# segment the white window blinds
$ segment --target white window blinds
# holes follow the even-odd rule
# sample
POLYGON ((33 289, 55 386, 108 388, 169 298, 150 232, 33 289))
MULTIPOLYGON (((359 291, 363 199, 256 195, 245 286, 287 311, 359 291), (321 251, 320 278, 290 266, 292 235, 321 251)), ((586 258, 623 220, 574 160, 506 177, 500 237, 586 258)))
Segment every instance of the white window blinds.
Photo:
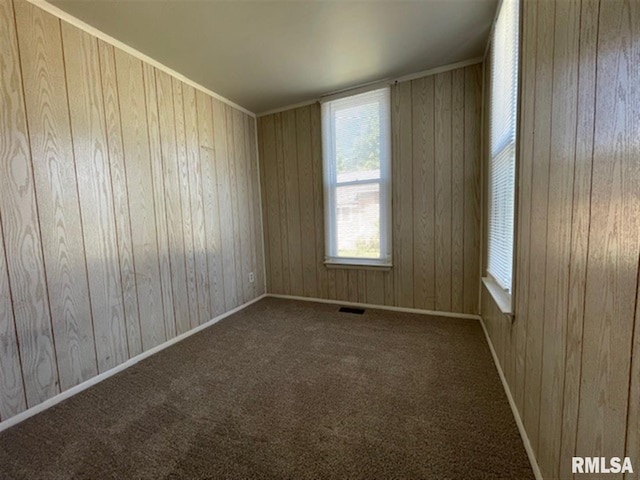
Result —
POLYGON ((488 247, 488 273, 507 293, 511 294, 512 287, 515 181, 517 112, 519 24, 519 0, 503 0, 495 27, 491 50, 490 133, 488 247))
POLYGON ((381 89, 323 103, 322 110, 326 243, 326 263, 351 264, 389 265, 391 261, 390 222, 390 111, 389 88, 381 89))

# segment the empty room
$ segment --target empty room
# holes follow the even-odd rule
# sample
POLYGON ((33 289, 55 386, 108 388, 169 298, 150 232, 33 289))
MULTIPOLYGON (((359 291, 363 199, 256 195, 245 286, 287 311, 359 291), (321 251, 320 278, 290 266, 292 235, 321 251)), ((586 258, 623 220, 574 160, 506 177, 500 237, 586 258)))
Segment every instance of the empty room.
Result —
POLYGON ((634 480, 640 478, 640 0, 0 0, 0 479, 395 479, 634 480))

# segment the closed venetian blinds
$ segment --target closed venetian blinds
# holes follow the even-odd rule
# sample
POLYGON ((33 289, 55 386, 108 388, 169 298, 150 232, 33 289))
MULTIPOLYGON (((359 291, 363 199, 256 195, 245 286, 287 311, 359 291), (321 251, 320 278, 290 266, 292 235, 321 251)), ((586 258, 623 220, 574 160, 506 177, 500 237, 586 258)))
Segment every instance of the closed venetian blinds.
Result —
POLYGON ((488 274, 510 295, 512 288, 514 237, 514 217, 517 115, 519 22, 519 0, 504 0, 496 22, 491 50, 490 135, 489 190, 488 249, 488 274))

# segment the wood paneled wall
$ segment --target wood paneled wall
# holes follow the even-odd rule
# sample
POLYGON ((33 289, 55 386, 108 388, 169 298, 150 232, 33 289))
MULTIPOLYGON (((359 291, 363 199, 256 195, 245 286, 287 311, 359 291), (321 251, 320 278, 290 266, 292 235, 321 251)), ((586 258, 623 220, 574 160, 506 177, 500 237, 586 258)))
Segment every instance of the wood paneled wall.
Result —
MULTIPOLYGON (((636 471, 640 466, 640 312, 638 305, 640 253, 640 2, 616 0, 577 0, 539 1, 525 0, 523 6, 521 123, 520 130, 515 304, 515 322, 501 315, 486 290, 483 294, 482 313, 544 478, 571 478, 571 456, 631 456, 636 471)), ((575 478, 597 478, 590 475, 579 475, 575 478)), ((607 478, 623 478, 610 473, 607 478)))
POLYGON ((0 0, 0 273, 0 420, 6 419, 264 293, 264 279, 254 119, 24 1, 0 0), (255 273, 255 282, 249 282, 249 272, 255 273))
POLYGON ((388 272, 360 269, 327 269, 324 265, 324 227, 320 106, 316 104, 262 117, 258 121, 268 291, 272 293, 454 312, 477 313, 478 305, 480 263, 480 181, 481 65, 474 65, 398 84, 392 88, 392 108, 393 268, 388 272))

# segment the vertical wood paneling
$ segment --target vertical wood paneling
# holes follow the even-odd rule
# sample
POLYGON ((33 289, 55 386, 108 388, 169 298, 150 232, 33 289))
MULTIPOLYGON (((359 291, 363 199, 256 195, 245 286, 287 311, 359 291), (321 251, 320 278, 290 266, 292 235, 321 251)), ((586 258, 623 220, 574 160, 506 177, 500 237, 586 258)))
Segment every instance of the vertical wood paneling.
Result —
POLYGON ((546 269, 542 368, 543 374, 540 396, 540 410, 545 413, 540 418, 539 458, 545 476, 550 478, 559 474, 562 415, 562 402, 564 390, 565 357, 569 275, 569 262, 559 261, 570 257, 571 231, 576 128, 577 66, 575 59, 578 53, 579 15, 579 2, 565 1, 557 4, 556 15, 565 20, 555 26, 552 107, 552 125, 549 172, 549 187, 547 227, 547 262, 546 269), (562 129, 552 126, 564 125, 562 129))
POLYGON ((585 298, 584 286, 587 266, 590 216, 590 207, 594 120, 595 116, 596 56, 599 0, 584 0, 581 6, 578 67, 577 129, 576 136, 582 140, 576 143, 571 238, 571 255, 568 300, 565 377, 561 439, 560 467, 559 475, 568 478, 571 474, 571 466, 568 459, 575 454, 582 356, 582 341, 585 298))
POLYGON ((451 291, 452 281, 452 268, 451 259, 452 237, 451 231, 452 223, 452 133, 451 129, 452 123, 452 72, 445 72, 434 76, 435 92, 434 108, 435 112, 435 155, 436 159, 435 184, 436 202, 435 206, 436 264, 436 295, 435 310, 452 311, 451 291))
POLYGON ((531 218, 531 232, 529 242, 530 266, 529 273, 528 318, 535 318, 539 321, 527 323, 527 343, 525 365, 527 372, 525 380, 525 403, 523 420, 533 447, 537 449, 540 414, 539 408, 542 371, 542 360, 544 321, 544 304, 546 257, 546 244, 548 205, 551 122, 553 67, 553 47, 555 2, 543 2, 538 4, 538 21, 536 39, 537 43, 534 132, 532 182, 532 188, 537 194, 532 195, 531 218))
POLYGON ((204 209, 204 218, 207 246, 206 252, 207 256, 209 281, 208 282, 211 305, 210 310, 212 315, 216 316, 224 312, 224 285, 222 267, 221 239, 219 205, 217 179, 214 155, 215 149, 212 118, 212 110, 211 99, 202 92, 197 92, 197 103, 200 155, 204 209))
POLYGON ((239 214, 240 216, 237 182, 238 155, 242 152, 236 152, 235 136, 241 132, 234 132, 233 110, 230 106, 224 105, 224 116, 227 128, 226 130, 227 171, 229 186, 229 193, 231 209, 235 214, 231 217, 233 247, 232 252, 234 268, 232 277, 235 282, 235 294, 233 298, 233 303, 235 307, 242 302, 244 289, 243 285, 242 254, 242 246, 239 214))
POLYGON ((25 2, 18 5, 19 16, 18 31, 21 54, 27 120, 30 127, 30 140, 34 171, 35 184, 51 314, 61 388, 69 388, 96 374, 97 370, 92 327, 85 255, 70 127, 60 26, 59 20, 25 2))
POLYGON ((184 104, 187 157, 188 179, 190 186, 190 206, 192 219, 193 241, 197 296, 200 324, 212 319, 209 294, 210 290, 206 249, 206 237, 204 219, 200 149, 200 144, 198 128, 198 117, 196 103, 196 93, 194 88, 183 84, 183 100, 184 104))
POLYGON ((296 154, 299 190, 300 228, 301 236, 301 252, 303 291, 303 296, 318 297, 317 278, 316 269, 318 265, 316 243, 316 236, 307 232, 314 232, 316 219, 315 217, 313 192, 314 188, 313 163, 311 159, 311 129, 310 116, 311 112, 309 107, 294 110, 296 125, 296 154))
POLYGON ((310 118, 311 146, 311 153, 310 160, 312 164, 313 188, 314 218, 315 245, 316 247, 316 264, 318 296, 321 298, 331 298, 329 295, 329 273, 324 266, 325 250, 324 209, 323 175, 322 160, 322 146, 320 106, 318 103, 308 106, 310 118))
POLYGON ((277 293, 284 293, 283 285, 280 240, 280 220, 278 204, 278 180, 277 175, 275 125, 273 115, 259 120, 262 156, 260 157, 261 167, 261 175, 263 179, 264 188, 262 192, 265 215, 265 243, 267 247, 268 279, 268 287, 270 292, 277 293))
POLYGON ((213 118, 216 168, 218 183, 218 192, 220 204, 220 228, 223 233, 222 240, 223 269, 225 300, 225 306, 227 310, 234 308, 237 303, 237 296, 238 292, 236 280, 235 247, 234 236, 236 235, 234 227, 231 198, 231 189, 232 181, 229 172, 229 162, 227 138, 227 129, 233 128, 226 123, 225 104, 213 98, 213 118))
POLYGON ((465 132, 465 68, 452 71, 451 120, 451 248, 451 311, 460 312, 463 306, 465 269, 464 262, 464 223, 465 219, 464 206, 464 182, 465 152, 464 146, 465 132))
MULTIPOLYGON (((126 348, 125 314, 123 300, 121 275, 119 266, 113 195, 107 144, 104 104, 100 82, 100 67, 98 59, 98 48, 96 39, 67 24, 63 24, 63 34, 68 88, 73 94, 69 98, 78 190, 80 198, 92 311, 94 329, 99 370, 104 371, 114 364, 123 361, 126 348)), ((93 339, 86 338, 84 344, 91 346, 93 339)))
MULTIPOLYGON (((518 199, 515 317, 513 334, 508 332, 509 320, 495 314, 496 308, 486 291, 483 295, 482 314, 502 362, 510 362, 514 371, 509 381, 544 478, 572 478, 571 461, 572 456, 631 456, 634 468, 638 460, 638 376, 638 283, 640 251, 640 190, 640 142, 637 135, 640 124, 640 10, 635 2, 585 0, 581 1, 524 2, 523 21, 518 199)), ((602 475, 583 474, 574 478, 598 478, 602 475)), ((623 474, 608 474, 612 478, 622 478, 623 474)))
POLYGON ((24 1, 0 0, 0 269, 0 422, 206 321, 264 292, 264 279, 255 126, 254 120, 172 77, 24 1), (248 282, 248 270, 255 274, 256 283, 248 282), (218 220, 218 210, 225 210, 224 222, 218 220), (225 305, 225 290, 234 294, 225 305), (228 156, 227 136, 231 143, 228 156))
POLYGON ((145 97, 149 132, 151 164, 157 232, 158 251, 160 267, 163 307, 165 322, 165 332, 167 340, 176 336, 176 325, 172 285, 167 216, 165 198, 165 190, 159 119, 159 112, 157 98, 156 69, 147 64, 143 64, 143 74, 145 86, 145 97))
POLYGON ((392 162, 393 246, 393 270, 396 302, 401 305, 413 308, 413 281, 414 277, 413 266, 413 176, 412 147, 412 95, 411 82, 401 82, 392 89, 392 114, 391 119, 393 158, 392 162))
MULTIPOLYGON (((32 406, 43 401, 59 392, 58 376, 47 290, 33 174, 28 136, 16 31, 14 20, 13 4, 7 0, 2 0, 0 15, 0 44, 3 58, 0 64, 1 100, 0 134, 0 209, 8 274, 13 306, 27 406, 32 406)), ((29 25, 29 12, 22 10, 19 15, 20 23, 29 25)))
POLYGON ((287 235, 288 241, 285 246, 289 260, 289 280, 290 290, 293 295, 302 295, 304 290, 303 277, 300 219, 300 204, 297 149, 296 124, 296 115, 294 109, 281 113, 282 123, 282 160, 283 170, 280 174, 284 182, 284 199, 286 203, 287 235))
POLYGON ((123 137, 123 142, 128 191, 129 207, 131 218, 132 241, 140 317, 141 347, 146 351, 164 341, 164 317, 157 241, 153 190, 142 66, 142 62, 117 49, 115 55, 123 137))
MULTIPOLYGON (((0 362, 0 420, 6 419, 23 411, 27 408, 19 356, 11 294, 9 283, 5 252, 3 241, 0 241, 0 336, 3 340, 2 362, 0 362)), ((0 2, 0 17, 4 14, 5 5, 0 2)), ((2 225, 0 221, 0 240, 3 239, 2 225)), ((0 45, 4 46, 2 39, 0 45)))
POLYGON ((478 309, 480 246, 480 155, 481 65, 472 66, 399 84, 392 89, 393 267, 390 271, 327 268, 324 264, 325 249, 321 117, 319 103, 259 118, 259 138, 265 242, 269 292, 275 293, 429 309, 474 313, 478 309), (440 185, 437 178, 445 178, 447 185, 440 185), (436 287, 440 293, 440 302, 436 303, 436 287))
POLYGON ((125 341, 119 336, 115 335, 96 344, 98 357, 103 359, 100 369, 106 370, 141 352, 139 311, 132 243, 127 180, 125 166, 118 90, 115 61, 115 49, 98 39, 98 47, 105 114, 105 119, 116 225, 116 232, 125 318, 125 341))
POLYGON ((156 81, 161 151, 164 182, 164 197, 166 201, 166 210, 169 256, 174 309, 175 315, 175 330, 178 335, 190 330, 191 320, 187 290, 187 279, 184 240, 182 220, 182 203, 178 163, 178 158, 176 150, 176 136, 173 100, 173 90, 171 77, 164 72, 156 71, 156 81))
POLYGON ((191 196, 189 178, 189 172, 187 156, 187 146, 182 82, 172 77, 173 100, 175 124, 175 129, 177 165, 181 200, 182 216, 182 226, 184 242, 184 250, 186 269, 189 314, 190 318, 190 328, 200 324, 200 313, 198 307, 198 299, 194 250, 194 242, 193 225, 191 211, 191 196))
POLYGON ((247 115, 245 115, 245 121, 248 126, 245 132, 245 142, 248 153, 249 173, 248 180, 252 204, 251 213, 253 221, 252 240, 253 249, 255 253, 253 265, 255 276, 255 283, 253 287, 253 294, 257 296, 265 293, 264 262, 262 215, 259 172, 257 149, 257 120, 247 115))
POLYGON ((640 171, 639 152, 640 111, 639 107, 640 71, 638 64, 640 41, 637 30, 640 26, 640 11, 629 2, 609 1, 600 3, 597 73, 597 88, 591 199, 591 220, 589 232, 588 263, 586 281, 583 350, 591 354, 583 355, 576 453, 581 456, 595 450, 605 457, 616 456, 625 449, 632 344, 638 276, 638 257, 640 253, 640 171))
POLYGON ((274 117, 275 141, 275 152, 277 179, 278 206, 277 211, 279 215, 280 227, 280 236, 277 240, 281 253, 282 281, 283 289, 283 293, 292 291, 290 280, 290 264, 291 262, 289 254, 289 234, 288 215, 287 194, 285 178, 286 178, 286 165, 284 157, 285 143, 288 141, 284 135, 283 118, 283 113, 277 113, 274 117))
POLYGON ((249 274, 251 270, 251 254, 249 246, 250 239, 249 222, 249 207, 246 177, 246 157, 244 137, 244 124, 242 112, 234 110, 232 115, 234 148, 235 155, 234 159, 236 184, 231 186, 236 192, 238 205, 237 218, 240 249, 238 259, 238 270, 235 274, 239 277, 239 296, 243 301, 251 296, 251 285, 249 282, 249 274))
POLYGON ((414 304, 416 308, 435 310, 435 281, 436 277, 435 266, 435 150, 434 130, 435 126, 434 103, 434 80, 433 75, 412 81, 413 143, 412 149, 414 169, 413 174, 413 212, 414 236, 413 240, 414 258, 414 304))
POLYGON ((464 212, 463 239, 464 243, 463 260, 464 277, 463 284, 464 296, 461 311, 468 312, 478 311, 478 299, 480 263, 480 241, 481 233, 478 227, 481 220, 481 168, 477 158, 481 148, 481 123, 482 69, 472 66, 464 69, 465 84, 464 89, 464 153, 463 180, 464 212))

